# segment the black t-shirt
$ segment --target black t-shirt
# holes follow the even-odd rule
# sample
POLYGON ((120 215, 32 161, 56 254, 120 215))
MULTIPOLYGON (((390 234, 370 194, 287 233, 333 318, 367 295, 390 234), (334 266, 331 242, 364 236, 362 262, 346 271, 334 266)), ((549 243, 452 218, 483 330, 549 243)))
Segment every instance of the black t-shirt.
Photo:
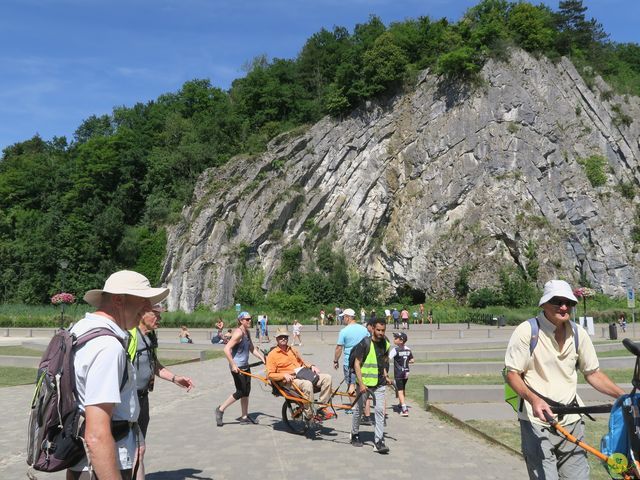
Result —
POLYGON ((405 346, 401 347, 397 345, 392 352, 394 361, 394 378, 399 379, 404 379, 408 378, 409 370, 409 362, 413 357, 411 350, 405 346))

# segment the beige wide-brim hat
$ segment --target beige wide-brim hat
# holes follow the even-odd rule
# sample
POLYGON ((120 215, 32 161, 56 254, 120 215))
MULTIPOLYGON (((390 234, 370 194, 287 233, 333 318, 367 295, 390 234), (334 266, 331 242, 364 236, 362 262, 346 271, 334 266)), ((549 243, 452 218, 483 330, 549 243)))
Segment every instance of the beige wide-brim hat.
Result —
POLYGON ((542 296, 539 301, 539 306, 541 306, 547 302, 554 297, 561 297, 572 301, 577 303, 578 302, 570 286, 566 281, 560 280, 549 280, 544 286, 544 291, 542 296))
POLYGON ((286 328, 282 327, 278 327, 276 331, 275 337, 284 336, 285 336, 289 337, 289 333, 286 328))
POLYGON ((159 303, 167 297, 169 293, 169 288, 152 288, 148 279, 144 276, 134 271, 123 270, 113 273, 106 281, 102 290, 96 289, 88 291, 83 298, 87 303, 95 307, 100 307, 102 293, 106 293, 124 295, 130 295, 148 299, 152 305, 159 303))

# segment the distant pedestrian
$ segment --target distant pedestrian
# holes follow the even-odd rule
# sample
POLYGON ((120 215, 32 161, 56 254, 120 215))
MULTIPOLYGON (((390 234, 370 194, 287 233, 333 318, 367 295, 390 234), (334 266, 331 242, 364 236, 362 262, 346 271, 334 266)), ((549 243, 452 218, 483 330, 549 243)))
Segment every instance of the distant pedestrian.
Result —
POLYGON ((249 353, 251 353, 258 358, 264 363, 265 359, 264 355, 260 349, 252 343, 250 333, 252 317, 248 312, 241 312, 238 317, 238 327, 233 331, 232 336, 228 343, 225 345, 224 352, 229 364, 236 389, 224 402, 215 409, 215 417, 217 426, 222 428, 224 410, 239 399, 241 403, 241 411, 240 424, 246 424, 257 423, 257 421, 248 415, 248 409, 249 397, 251 389, 251 377, 240 372, 250 373, 250 368, 248 367, 249 353))
POLYGON ((268 334, 267 317, 266 315, 261 315, 259 316, 258 317, 258 321, 260 329, 260 343, 269 342, 268 334))
POLYGON ((322 309, 320 311, 320 325, 323 326, 325 325, 325 311, 326 310, 322 309))
POLYGON ((296 346, 296 338, 298 341, 298 346, 302 346, 301 334, 302 326, 298 319, 295 319, 293 324, 292 327, 292 332, 293 336, 292 343, 293 346, 296 346))
POLYGON ((189 343, 189 344, 193 343, 193 341, 190 336, 190 333, 186 325, 182 325, 179 334, 178 333, 180 343, 189 343))
POLYGON ((269 343, 270 341, 268 328, 269 326, 269 320, 268 315, 265 314, 263 315, 264 319, 264 329, 263 336, 266 337, 266 342, 269 343))
POLYGON ((401 416, 405 417, 409 415, 408 408, 405 402, 405 390, 409 375, 409 364, 414 363, 414 359, 411 350, 406 346, 407 336, 403 331, 399 333, 394 333, 394 342, 395 346, 390 350, 389 355, 390 361, 393 361, 394 367, 394 378, 401 416))
POLYGON ((394 327, 394 329, 399 329, 400 327, 400 313, 395 306, 391 312, 391 315, 393 319, 394 327))
POLYGON ((373 308, 370 313, 369 321, 366 323, 375 322, 377 319, 376 311, 373 308))
POLYGON ((429 309, 428 314, 428 315, 427 319, 430 325, 432 324, 433 320, 433 314, 431 309, 429 309))
POLYGON ((224 330, 224 323, 223 319, 219 317, 216 323, 215 322, 216 334, 212 337, 211 342, 214 344, 221 344, 225 342, 223 342, 224 330))
POLYGON ((402 325, 402 329, 408 329, 409 327, 409 313, 406 307, 407 306, 404 306, 402 311, 401 312, 402 325))
POLYGON ((623 332, 626 332, 626 328, 627 324, 626 319, 624 314, 620 314, 618 321, 619 324, 623 332))
POLYGON ((363 306, 360 311, 360 317, 361 323, 363 326, 366 322, 366 312, 363 306))
POLYGON ((422 302, 419 306, 420 318, 420 323, 423 324, 424 322, 424 305, 422 302))
POLYGON ((233 331, 232 329, 228 329, 223 336, 223 344, 226 344, 231 340, 233 331))

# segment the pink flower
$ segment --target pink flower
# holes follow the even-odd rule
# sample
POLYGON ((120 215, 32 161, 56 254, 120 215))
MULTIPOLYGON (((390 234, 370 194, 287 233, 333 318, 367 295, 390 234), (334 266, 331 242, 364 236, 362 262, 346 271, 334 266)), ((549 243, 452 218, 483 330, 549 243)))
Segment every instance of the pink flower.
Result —
POLYGON ((68 304, 73 304, 76 300, 74 295, 70 293, 63 292, 57 294, 52 297, 51 298, 51 302, 53 305, 68 304))
POLYGON ((583 298, 583 297, 587 298, 595 296, 596 294, 595 290, 587 287, 580 287, 573 292, 576 297, 579 298, 583 298))

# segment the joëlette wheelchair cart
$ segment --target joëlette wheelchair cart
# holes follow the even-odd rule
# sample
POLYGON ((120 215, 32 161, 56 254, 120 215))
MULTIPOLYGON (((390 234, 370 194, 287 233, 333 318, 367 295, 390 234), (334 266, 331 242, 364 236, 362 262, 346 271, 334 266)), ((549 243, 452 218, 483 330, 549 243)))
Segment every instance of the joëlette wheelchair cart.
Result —
POLYGON ((629 352, 635 355, 636 359, 632 381, 633 388, 630 394, 623 395, 616 400, 614 404, 610 404, 580 407, 551 407, 553 412, 560 415, 564 414, 577 413, 585 414, 610 412, 609 425, 609 431, 602 439, 599 450, 578 439, 557 423, 553 417, 548 415, 547 419, 552 427, 569 441, 577 445, 600 459, 608 472, 611 478, 628 480, 635 479, 640 479, 640 393, 636 393, 640 385, 640 343, 635 343, 629 339, 624 339, 622 343, 629 352))
MULTIPOLYGON (((283 422, 292 433, 303 435, 311 428, 322 422, 323 418, 317 412, 322 409, 329 409, 333 414, 333 418, 337 417, 337 410, 349 410, 353 408, 360 397, 361 393, 351 395, 347 392, 339 390, 344 380, 333 390, 327 404, 316 400, 309 401, 301 390, 294 383, 286 384, 282 382, 274 382, 265 377, 248 372, 240 370, 241 373, 256 379, 271 388, 273 396, 285 398, 281 409, 283 422), (308 405, 312 412, 311 418, 305 418, 303 412, 308 405), (343 402, 350 403, 333 403, 333 399, 337 397, 343 402)), ((247 367, 255 367, 263 364, 263 362, 254 362, 247 367)), ((314 394, 319 391, 314 387, 314 394)))

